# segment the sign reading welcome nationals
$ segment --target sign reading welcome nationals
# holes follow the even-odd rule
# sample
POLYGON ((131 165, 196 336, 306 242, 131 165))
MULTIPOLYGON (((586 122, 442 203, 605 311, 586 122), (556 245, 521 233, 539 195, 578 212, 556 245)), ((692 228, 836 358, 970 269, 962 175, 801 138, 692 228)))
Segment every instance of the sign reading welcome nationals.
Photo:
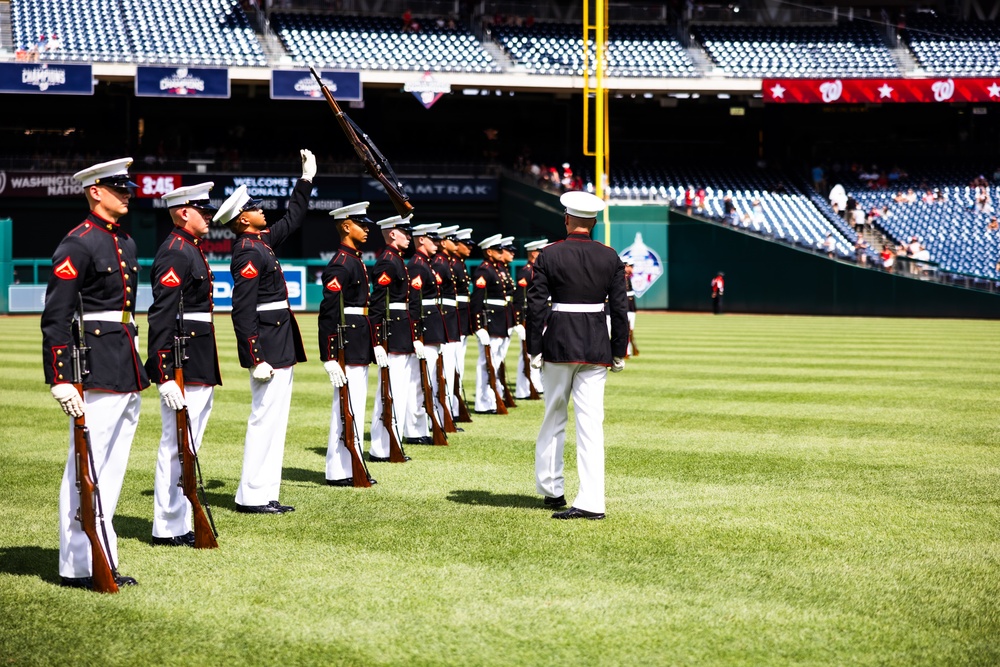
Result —
MULTIPOLYGON (((271 99, 311 99, 324 100, 323 94, 318 84, 308 70, 273 70, 271 74, 271 99)), ((324 83, 337 101, 362 101, 362 90, 359 72, 353 72, 322 70, 320 75, 324 83)))
POLYGON ((135 96, 168 97, 230 98, 230 81, 227 69, 220 68, 158 67, 146 66, 138 66, 136 70, 135 83, 135 96))
POLYGON ((31 93, 93 95, 94 89, 92 66, 87 64, 37 63, 0 63, 0 93, 31 93))
POLYGON ((880 78, 860 79, 764 79, 762 86, 763 100, 770 103, 819 103, 823 104, 842 103, 899 103, 1000 102, 1000 78, 965 78, 944 77, 921 79, 880 78))

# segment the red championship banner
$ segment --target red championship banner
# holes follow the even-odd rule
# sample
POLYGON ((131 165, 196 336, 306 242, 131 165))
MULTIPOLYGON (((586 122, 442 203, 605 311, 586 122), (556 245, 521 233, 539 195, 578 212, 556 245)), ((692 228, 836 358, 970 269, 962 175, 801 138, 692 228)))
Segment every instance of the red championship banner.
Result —
POLYGON ((1000 78, 944 78, 910 79, 893 78, 883 79, 872 78, 868 79, 764 79, 762 86, 763 100, 769 103, 817 103, 821 104, 902 103, 1000 102, 1000 78))

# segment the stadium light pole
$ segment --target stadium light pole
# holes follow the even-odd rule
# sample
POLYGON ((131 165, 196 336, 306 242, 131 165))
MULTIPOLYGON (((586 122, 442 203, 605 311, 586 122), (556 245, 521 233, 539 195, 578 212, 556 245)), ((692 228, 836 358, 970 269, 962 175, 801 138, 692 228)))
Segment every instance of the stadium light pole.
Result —
MULTIPOLYGON (((593 10, 591 10, 591 0, 584 0, 583 7, 583 154, 595 158, 595 195, 607 201, 606 180, 609 169, 608 103, 608 92, 604 83, 608 25, 608 9, 607 0, 593 0, 593 10), (590 41, 594 42, 594 74, 590 75, 590 41), (593 145, 590 138, 591 117, 592 113, 594 118, 593 127, 593 145), (591 13, 595 16, 592 22, 591 13)), ((603 210, 604 244, 611 246, 610 225, 608 207, 603 210)))

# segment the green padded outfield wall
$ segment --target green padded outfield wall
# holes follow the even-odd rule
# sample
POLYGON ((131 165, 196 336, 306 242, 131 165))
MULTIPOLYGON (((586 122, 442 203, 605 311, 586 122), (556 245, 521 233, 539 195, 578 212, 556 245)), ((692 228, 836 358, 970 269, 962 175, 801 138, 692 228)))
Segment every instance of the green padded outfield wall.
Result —
POLYGON ((1000 295, 934 283, 860 267, 770 241, 717 224, 697 220, 672 211, 669 220, 669 253, 667 262, 670 290, 670 309, 682 311, 711 311, 710 282, 718 270, 725 273, 724 312, 874 316, 1000 318, 1000 295))
MULTIPOLYGON (((641 205, 612 205, 608 209, 611 233, 610 244, 621 255, 626 254, 634 263, 633 286, 636 292, 636 305, 638 309, 666 309, 671 307, 669 284, 669 274, 667 270, 668 248, 668 227, 667 223, 668 209, 663 206, 641 205)), ((593 238, 601 242, 605 240, 604 224, 600 221, 595 227, 593 238)))

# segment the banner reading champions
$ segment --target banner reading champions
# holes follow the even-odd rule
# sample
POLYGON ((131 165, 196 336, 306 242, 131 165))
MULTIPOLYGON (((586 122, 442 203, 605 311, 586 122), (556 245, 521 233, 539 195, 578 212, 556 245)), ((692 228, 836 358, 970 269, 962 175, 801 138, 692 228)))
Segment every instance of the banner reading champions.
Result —
MULTIPOLYGON (((273 70, 271 74, 271 99, 324 99, 320 87, 308 70, 273 70)), ((362 101, 362 91, 359 72, 322 70, 320 75, 324 83, 337 101, 362 101)))
POLYGON ((92 67, 88 64, 67 64, 47 63, 0 63, 0 93, 29 93, 93 95, 94 89, 92 67))
POLYGON ((230 81, 227 69, 220 68, 157 67, 137 66, 135 81, 135 96, 169 97, 230 98, 230 81))

